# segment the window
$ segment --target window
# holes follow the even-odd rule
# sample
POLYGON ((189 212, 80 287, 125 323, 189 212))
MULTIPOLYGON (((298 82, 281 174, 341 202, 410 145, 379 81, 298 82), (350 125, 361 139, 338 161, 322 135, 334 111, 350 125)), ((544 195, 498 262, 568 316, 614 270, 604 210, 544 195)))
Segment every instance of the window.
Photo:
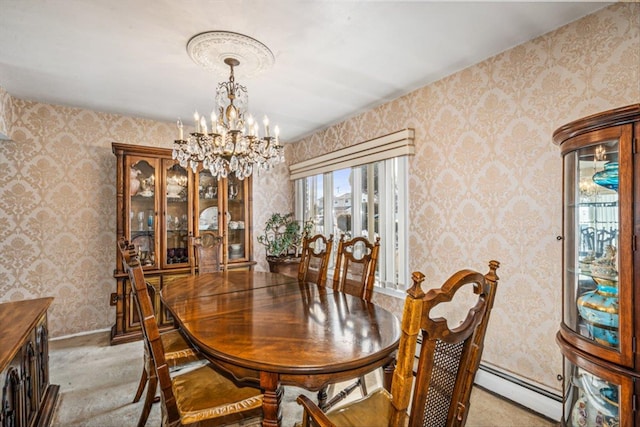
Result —
MULTIPOLYGON (((376 287, 392 290, 405 290, 408 278, 407 247, 407 223, 408 213, 407 190, 407 156, 400 156, 363 165, 345 168, 297 179, 295 185, 296 213, 298 218, 314 223, 312 233, 333 234, 335 245, 343 233, 348 237, 363 236, 373 241, 380 236, 381 249, 376 274, 376 287)), ((329 275, 333 273, 333 259, 329 268, 329 275)))

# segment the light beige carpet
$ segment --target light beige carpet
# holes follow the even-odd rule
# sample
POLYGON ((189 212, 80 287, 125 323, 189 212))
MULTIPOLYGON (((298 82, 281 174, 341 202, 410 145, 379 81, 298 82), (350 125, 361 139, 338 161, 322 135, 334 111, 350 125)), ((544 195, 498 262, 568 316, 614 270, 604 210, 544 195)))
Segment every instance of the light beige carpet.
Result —
MULTIPOLYGON (((142 407, 142 402, 131 404, 141 374, 143 349, 141 341, 113 346, 109 346, 109 334, 105 332, 53 341, 50 342, 50 375, 51 383, 60 385, 60 399, 53 420, 53 427, 112 427, 135 426, 142 407)), ((557 425, 494 396, 476 387, 472 395, 468 427, 544 427, 557 425)), ((314 394, 292 387, 285 387, 283 408, 283 426, 290 427, 300 418, 301 410, 295 399, 301 392, 313 396, 314 394)), ((160 426, 160 409, 159 404, 154 404, 146 426, 160 426)), ((354 391, 355 398, 359 391, 354 391)))

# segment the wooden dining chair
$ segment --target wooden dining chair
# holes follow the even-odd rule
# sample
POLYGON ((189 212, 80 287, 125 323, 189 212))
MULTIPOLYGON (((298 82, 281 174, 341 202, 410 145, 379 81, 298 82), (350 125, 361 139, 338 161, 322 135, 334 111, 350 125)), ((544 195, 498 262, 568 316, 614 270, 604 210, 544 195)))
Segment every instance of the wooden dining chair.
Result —
POLYGON ((148 351, 150 365, 160 386, 160 399, 162 403, 162 426, 220 426, 235 423, 252 424, 259 425, 262 418, 262 394, 258 388, 247 386, 239 387, 232 380, 215 370, 211 364, 202 365, 172 377, 170 373, 170 363, 166 357, 163 335, 159 331, 147 285, 144 279, 144 273, 134 247, 124 240, 118 243, 123 256, 123 264, 129 276, 133 297, 139 313, 145 345, 148 351))
POLYGON ((195 261, 191 265, 191 274, 195 274, 197 269, 198 273, 216 272, 221 271, 221 250, 223 242, 223 238, 215 233, 210 231, 202 231, 198 237, 192 237, 191 241, 195 254, 195 261))
POLYGON ((333 234, 330 235, 328 239, 322 234, 317 234, 311 237, 305 234, 303 237, 301 259, 298 272, 298 280, 302 282, 313 282, 320 286, 325 286, 327 278, 327 272, 333 244, 333 234))
POLYGON ((369 242, 365 237, 356 237, 349 240, 345 240, 345 235, 342 234, 337 246, 335 268, 333 278, 333 289, 359 297, 367 301, 371 301, 374 283, 380 245, 380 239, 378 236, 374 243, 369 242))
MULTIPOLYGON (((200 354, 182 334, 179 330, 170 330, 160 335, 165 351, 165 357, 168 365, 174 371, 187 367, 195 363, 203 360, 200 354)), ((150 355, 148 347, 145 346, 143 366, 142 372, 138 387, 134 396, 133 403, 137 403, 141 398, 146 386, 147 391, 143 405, 143 408, 138 421, 138 427, 144 427, 150 413, 152 405, 156 401, 157 379, 150 355)), ((118 246, 122 255, 125 266, 131 255, 128 249, 128 244, 124 239, 120 239, 118 246)), ((150 294, 155 293, 155 288, 146 282, 147 289, 150 294)))
MULTIPOLYGON (((375 273, 377 265, 380 243, 379 236, 373 244, 363 237, 356 237, 346 241, 343 233, 337 246, 335 268, 333 278, 333 289, 342 292, 358 297, 366 301, 371 301, 375 279, 375 273)), ((318 403, 325 412, 351 394, 355 389, 360 388, 363 396, 367 395, 365 375, 359 377, 356 381, 333 395, 329 400, 327 396, 327 387, 322 388, 318 394, 318 403)))
POLYGON ((296 400, 304 408, 302 427, 317 426, 321 427, 366 426, 370 427, 427 426, 464 426, 468 415, 471 391, 484 346, 484 339, 497 288, 499 261, 489 261, 489 272, 485 275, 472 270, 460 270, 453 275, 439 288, 430 290, 425 294, 420 288, 425 276, 419 272, 413 273, 413 285, 407 292, 401 326, 402 330, 397 359, 390 390, 381 388, 358 400, 324 413, 311 399, 301 394, 296 400), (441 315, 442 309, 450 307, 455 313, 466 313, 462 322, 449 326, 447 319, 441 315), (417 360, 416 353, 419 336, 422 340, 417 360))
MULTIPOLYGON (((172 330, 161 333, 161 339, 166 350, 165 355, 167 363, 172 371, 175 372, 188 367, 204 360, 200 354, 188 341, 179 330, 172 330)), ((156 398, 157 384, 157 378, 149 350, 145 344, 143 371, 133 402, 134 403, 139 401, 146 385, 147 389, 143 406, 138 423, 138 427, 144 427, 145 426, 153 404, 159 400, 156 398)), ((151 293, 155 291, 152 285, 147 285, 147 289, 151 293)))

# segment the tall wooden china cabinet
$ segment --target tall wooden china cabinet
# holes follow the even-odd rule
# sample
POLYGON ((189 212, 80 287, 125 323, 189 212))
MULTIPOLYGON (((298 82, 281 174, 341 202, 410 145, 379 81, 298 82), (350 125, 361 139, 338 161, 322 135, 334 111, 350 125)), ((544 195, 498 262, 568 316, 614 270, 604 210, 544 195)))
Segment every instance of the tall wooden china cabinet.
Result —
MULTIPOLYGON (((170 282, 189 274, 195 262, 190 237, 199 235, 204 231, 213 231, 223 236, 223 258, 226 268, 250 268, 254 263, 252 259, 252 206, 251 177, 239 180, 233 176, 219 180, 213 177, 208 170, 199 169, 195 174, 190 168, 182 168, 172 157, 172 150, 168 149, 113 143, 111 147, 117 159, 117 238, 124 237, 135 245, 145 270, 145 278, 155 289, 154 302, 159 325, 164 329, 172 328, 172 320, 169 313, 160 304, 159 291, 170 282)), ((121 256, 114 246, 116 261, 114 275, 116 282, 116 292, 111 294, 110 304, 116 307, 116 322, 111 331, 111 344, 135 340, 141 337, 140 323, 131 292, 129 280, 123 269, 121 256)))
POLYGON ((640 232, 640 170, 639 166, 640 108, 639 104, 616 109, 587 117, 565 125, 554 132, 553 141, 560 146, 563 159, 563 197, 564 201, 563 218, 563 306, 562 321, 557 341, 564 357, 564 397, 563 426, 640 426, 640 415, 637 407, 640 388, 640 354, 637 341, 640 330, 640 250, 637 243, 640 232))

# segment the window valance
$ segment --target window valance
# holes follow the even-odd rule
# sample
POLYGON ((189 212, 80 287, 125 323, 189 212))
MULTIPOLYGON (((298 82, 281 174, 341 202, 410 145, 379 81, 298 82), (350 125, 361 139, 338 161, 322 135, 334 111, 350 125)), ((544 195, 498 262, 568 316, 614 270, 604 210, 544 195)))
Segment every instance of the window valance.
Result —
POLYGON ((345 148, 290 165, 290 179, 294 180, 333 171, 397 157, 414 154, 414 129, 409 128, 356 144, 345 148))

